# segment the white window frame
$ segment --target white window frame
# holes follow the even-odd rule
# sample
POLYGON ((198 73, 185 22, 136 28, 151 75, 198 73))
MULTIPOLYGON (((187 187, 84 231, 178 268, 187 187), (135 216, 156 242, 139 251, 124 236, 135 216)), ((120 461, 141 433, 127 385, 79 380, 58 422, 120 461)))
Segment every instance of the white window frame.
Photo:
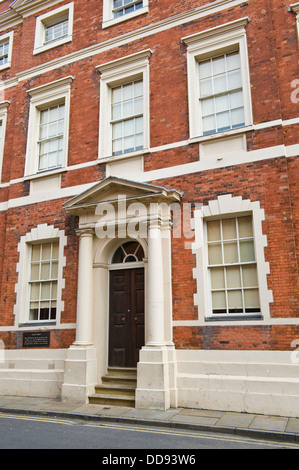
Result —
POLYGON ((148 151, 150 139, 149 132, 149 61, 152 51, 148 50, 135 54, 98 66, 97 68, 101 74, 100 99, 100 116, 99 139, 99 159, 111 159, 128 158, 133 156, 142 154, 148 151), (112 156, 112 132, 110 102, 111 104, 111 87, 129 82, 138 79, 142 79, 143 83, 143 149, 128 153, 124 153, 116 156, 112 156))
POLYGON ((33 53, 34 55, 40 53, 58 46, 72 41, 73 29, 74 2, 72 2, 42 15, 37 17, 36 20, 35 37, 33 53), (45 42, 45 31, 48 26, 60 23, 62 21, 67 18, 68 20, 68 31, 66 36, 61 37, 49 42, 45 42))
POLYGON ((106 28, 135 17, 146 13, 149 11, 148 4, 148 0, 143 0, 143 7, 130 13, 129 13, 117 18, 114 18, 113 13, 113 0, 103 0, 103 17, 102 28, 106 28))
POLYGON ((0 147, 0 182, 1 182, 3 167, 4 146, 5 144, 6 127, 7 119, 7 110, 10 103, 9 101, 2 101, 4 102, 0 102, 0 120, 1 126, 0 147))
POLYGON ((30 104, 28 130, 25 171, 25 176, 42 175, 63 170, 67 165, 68 145, 69 125, 70 103, 71 84, 73 80, 73 77, 69 76, 64 78, 27 91, 31 98, 30 104), (38 143, 39 135, 40 111, 51 106, 60 103, 64 103, 65 107, 64 126, 64 140, 62 158, 62 164, 56 169, 47 169, 42 171, 38 171, 38 143))
POLYGON ((268 290, 267 279, 269 272, 269 263, 265 261, 264 249, 267 245, 267 238, 262 232, 262 223, 265 218, 264 210, 260 208, 259 201, 252 201, 228 194, 217 197, 217 200, 210 201, 208 205, 194 211, 194 217, 191 222, 195 233, 195 240, 192 246, 192 251, 196 258, 196 267, 193 271, 193 276, 196 281, 197 287, 197 291, 194 295, 194 303, 198 308, 198 312, 200 323, 204 325, 207 321, 240 322, 250 319, 250 315, 254 318, 261 317, 255 321, 260 322, 269 320, 270 316, 270 304, 273 300, 272 295, 272 291, 268 290), (216 218, 231 217, 236 217, 249 214, 252 215, 253 234, 257 271, 261 314, 213 314, 212 312, 210 296, 210 284, 208 268, 208 256, 205 229, 206 231, 206 220, 211 220, 216 218))
POLYGON ((0 71, 4 70, 11 67, 12 57, 13 38, 13 31, 9 32, 0 36, 0 43, 2 43, 8 41, 9 45, 8 50, 8 58, 6 63, 1 65, 0 66, 0 71))
POLYGON ((296 15, 297 33, 298 39, 299 42, 299 3, 295 3, 295 4, 290 5, 290 8, 296 15))
POLYGON ((189 125, 190 139, 202 140, 243 132, 247 126, 251 126, 253 121, 251 100, 248 57, 246 33, 245 29, 249 19, 243 18, 181 39, 187 46, 188 89, 189 111, 189 125), (238 128, 203 136, 202 119, 199 103, 198 64, 200 61, 220 55, 224 53, 238 50, 240 55, 242 82, 244 102, 245 126, 238 128))
POLYGON ((40 224, 25 235, 21 237, 18 247, 19 257, 19 261, 17 265, 18 281, 16 285, 15 290, 17 296, 14 310, 16 326, 28 325, 32 325, 36 324, 41 325, 46 323, 56 325, 60 324, 61 313, 64 309, 64 303, 62 300, 62 291, 65 286, 65 281, 63 278, 63 269, 66 265, 66 259, 64 255, 64 249, 67 244, 67 238, 64 231, 54 227, 54 225, 40 224), (31 254, 31 245, 36 244, 59 241, 59 256, 58 271, 57 294, 57 299, 56 320, 49 320, 29 321, 29 310, 30 288, 29 282, 31 254))

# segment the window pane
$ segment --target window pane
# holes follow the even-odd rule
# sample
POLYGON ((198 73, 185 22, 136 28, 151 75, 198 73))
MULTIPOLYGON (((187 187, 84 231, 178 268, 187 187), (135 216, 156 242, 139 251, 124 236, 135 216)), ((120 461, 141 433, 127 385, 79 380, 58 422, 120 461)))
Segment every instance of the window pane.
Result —
POLYGON ((226 268, 227 286, 229 288, 234 288, 241 287, 241 277, 240 270, 239 266, 235 267, 230 267, 226 268))
POLYGON ((215 98, 215 103, 216 111, 217 113, 228 110, 229 109, 228 102, 228 97, 227 95, 223 95, 215 98))
POLYGON ((239 52, 234 53, 228 54, 226 58, 227 62, 227 70, 231 70, 240 68, 241 64, 240 63, 240 56, 239 52))
POLYGON ((226 313, 226 305, 225 292, 219 291, 221 292, 212 292, 212 304, 213 312, 216 313, 226 313))
POLYGON ((221 289, 225 288, 224 273, 224 268, 212 268, 210 272, 211 272, 211 285, 212 289, 221 289))
POLYGON ((234 263, 238 262, 238 254, 237 243, 235 242, 231 243, 227 242, 229 243, 224 243, 224 262, 227 263, 234 263))
MULTIPOLYGON (((51 299, 53 300, 57 299, 57 282, 52 282, 52 286, 51 299)), ((53 304, 55 302, 52 302, 52 306, 53 304)))
POLYGON ((131 83, 123 86, 123 99, 126 100, 132 99, 134 95, 134 92, 133 83, 131 83))
POLYGON ((257 269, 255 264, 251 265, 249 265, 243 266, 242 270, 243 282, 244 287, 256 287, 258 286, 257 269))
POLYGON ((115 139, 120 138, 122 135, 122 123, 114 123, 112 127, 112 138, 115 139))
POLYGON ((246 216, 244 217, 240 217, 238 218, 239 236, 240 238, 253 237, 252 224, 252 217, 250 216, 246 216))
POLYGON ((37 300, 39 299, 40 283, 35 283, 31 285, 31 287, 30 300, 37 300))
POLYGON ((117 87, 112 89, 112 102, 113 104, 118 103, 121 101, 121 87, 117 87))
POLYGON ((43 244, 42 245, 42 260, 49 260, 51 257, 51 244, 45 244, 47 243, 43 244))
POLYGON ((213 74, 215 75, 220 73, 224 73, 225 71, 225 60, 224 56, 220 56, 222 57, 215 58, 213 61, 213 74))
POLYGON ((51 283, 49 282, 45 282, 41 284, 41 299, 46 300, 46 299, 50 299, 50 289, 51 283))
POLYGON ((50 263, 43 263, 41 266, 41 280, 45 280, 50 278, 50 263))
POLYGON ((202 97, 207 96, 213 94, 213 89, 212 80, 210 79, 205 79, 200 81, 200 96, 202 97))
POLYGON ((123 112, 122 117, 126 117, 131 116, 134 114, 133 101, 123 102, 123 112))
POLYGON ((242 82, 241 73, 238 69, 237 71, 233 71, 228 73, 228 89, 230 90, 243 87, 242 86, 242 82))
POLYGON ((142 97, 140 98, 135 99, 134 106, 134 114, 142 114, 143 110, 143 99, 142 97))
POLYGON ((237 91, 239 92, 232 92, 228 95, 229 97, 229 104, 231 109, 238 108, 240 108, 244 106, 243 92, 237 91))
POLYGON ((245 120, 244 109, 242 108, 238 109, 236 109, 232 110, 231 115, 231 124, 233 128, 235 128, 237 127, 245 124, 245 120))
POLYGON ((227 90, 226 75, 223 74, 223 75, 216 76, 214 79, 214 92, 215 94, 224 92, 227 90))
POLYGON ((254 245, 253 241, 240 241, 240 254, 241 262, 244 262, 255 261, 255 258, 254 245))
POLYGON ((245 308, 248 309, 254 309, 259 310, 260 306, 259 298, 259 294, 258 289, 251 289, 249 290, 245 290, 244 292, 245 308))
POLYGON ((30 321, 34 321, 38 320, 39 304, 37 303, 30 303, 30 307, 29 318, 30 321))
POLYGON ((204 117, 203 120, 203 133, 206 134, 213 133, 216 131, 215 116, 211 116, 207 117, 204 117))
POLYGON ((216 115, 217 123, 217 130, 220 131, 230 129, 230 116, 228 110, 227 112, 221 113, 216 115))
POLYGON ((222 222, 223 238, 224 240, 235 239, 237 238, 236 227, 236 219, 234 218, 231 218, 227 219, 223 219, 222 222))
POLYGON ((135 124, 133 119, 124 122, 124 134, 125 136, 134 135, 135 128, 135 124))
POLYGON ((210 77, 212 74, 211 63, 210 59, 209 61, 203 62, 202 61, 199 65, 199 75, 200 79, 210 77))
POLYGON ((32 261, 39 261, 40 259, 40 254, 41 246, 39 245, 33 245, 32 248, 32 261))
POLYGON ((209 264, 213 265, 216 264, 222 264, 222 252, 221 245, 219 244, 212 244, 214 245, 209 245, 208 251, 209 257, 209 264))
POLYGON ((208 241, 216 241, 221 240, 220 225, 220 221, 218 220, 214 220, 216 221, 210 221, 207 223, 207 227, 208 241))
POLYGON ((31 280, 37 280, 41 279, 39 277, 39 269, 40 265, 38 264, 34 264, 36 265, 32 265, 31 272, 31 280))
POLYGON ((214 99, 213 98, 211 99, 207 99, 202 101, 202 114, 203 116, 210 115, 215 113, 214 103, 214 99))
POLYGON ((122 111, 121 104, 116 104, 112 105, 112 120, 116 120, 121 118, 122 116, 122 111))
POLYGON ((242 296, 242 292, 241 290, 237 290, 235 291, 229 291, 228 294, 228 308, 230 313, 238 313, 243 312, 243 305, 242 296))

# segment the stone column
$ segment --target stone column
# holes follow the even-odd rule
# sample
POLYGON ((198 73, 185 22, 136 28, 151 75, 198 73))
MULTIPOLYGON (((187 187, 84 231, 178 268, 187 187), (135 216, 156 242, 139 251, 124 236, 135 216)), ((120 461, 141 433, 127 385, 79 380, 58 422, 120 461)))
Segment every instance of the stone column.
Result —
POLYGON ((78 230, 77 233, 79 237, 79 257, 78 280, 77 303, 77 316, 76 339, 74 345, 81 346, 92 345, 92 326, 93 304, 93 240, 94 234, 93 230, 89 229, 87 230, 78 230))
POLYGON ((65 366, 64 380, 61 397, 63 401, 69 401, 81 403, 87 403, 89 395, 94 393, 96 381, 96 353, 92 338, 93 324, 93 242, 94 232, 91 228, 87 230, 78 230, 77 233, 79 237, 79 260, 78 277, 77 300, 77 311, 76 340, 67 351, 65 366))
POLYGON ((148 279, 147 290, 148 288, 147 323, 148 339, 145 346, 141 349, 137 372, 136 408, 141 408, 166 409, 177 404, 176 380, 174 367, 175 359, 175 353, 173 344, 166 340, 165 333, 166 306, 164 289, 167 284, 165 277, 170 271, 164 267, 165 262, 169 262, 168 257, 164 254, 162 239, 161 221, 158 215, 149 220, 148 235, 148 279))
POLYGON ((147 325, 148 329, 148 337, 147 346, 161 346, 165 344, 164 331, 164 287, 163 264, 163 258, 161 232, 161 227, 158 219, 156 219, 151 221, 148 231, 148 321, 147 325))

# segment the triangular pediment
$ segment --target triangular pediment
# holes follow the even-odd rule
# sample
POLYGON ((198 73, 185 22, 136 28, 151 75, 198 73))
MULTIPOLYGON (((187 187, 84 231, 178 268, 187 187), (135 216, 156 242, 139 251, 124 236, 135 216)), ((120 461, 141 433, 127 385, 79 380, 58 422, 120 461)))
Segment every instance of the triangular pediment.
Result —
POLYGON ((147 201, 160 200, 179 201, 182 195, 179 191, 174 190, 146 183, 137 182, 111 176, 106 178, 80 194, 71 199, 64 204, 64 207, 68 212, 76 214, 83 213, 81 211, 95 208, 98 204, 105 203, 117 203, 120 199, 125 199, 129 202, 138 201, 143 201, 145 204, 147 201))

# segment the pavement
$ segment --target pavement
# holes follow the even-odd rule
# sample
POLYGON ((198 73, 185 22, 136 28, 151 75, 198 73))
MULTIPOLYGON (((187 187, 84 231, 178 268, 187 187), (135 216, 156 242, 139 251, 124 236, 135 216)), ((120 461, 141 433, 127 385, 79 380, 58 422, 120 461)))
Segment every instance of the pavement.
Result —
POLYGON ((182 408, 165 410, 154 410, 105 405, 89 404, 84 405, 76 403, 63 402, 59 399, 10 396, 0 396, 0 413, 16 414, 76 419, 88 421, 106 422, 124 424, 141 425, 206 432, 223 433, 262 439, 269 439, 281 442, 297 442, 299 447, 299 418, 274 416, 246 413, 197 409, 190 409, 182 408))

